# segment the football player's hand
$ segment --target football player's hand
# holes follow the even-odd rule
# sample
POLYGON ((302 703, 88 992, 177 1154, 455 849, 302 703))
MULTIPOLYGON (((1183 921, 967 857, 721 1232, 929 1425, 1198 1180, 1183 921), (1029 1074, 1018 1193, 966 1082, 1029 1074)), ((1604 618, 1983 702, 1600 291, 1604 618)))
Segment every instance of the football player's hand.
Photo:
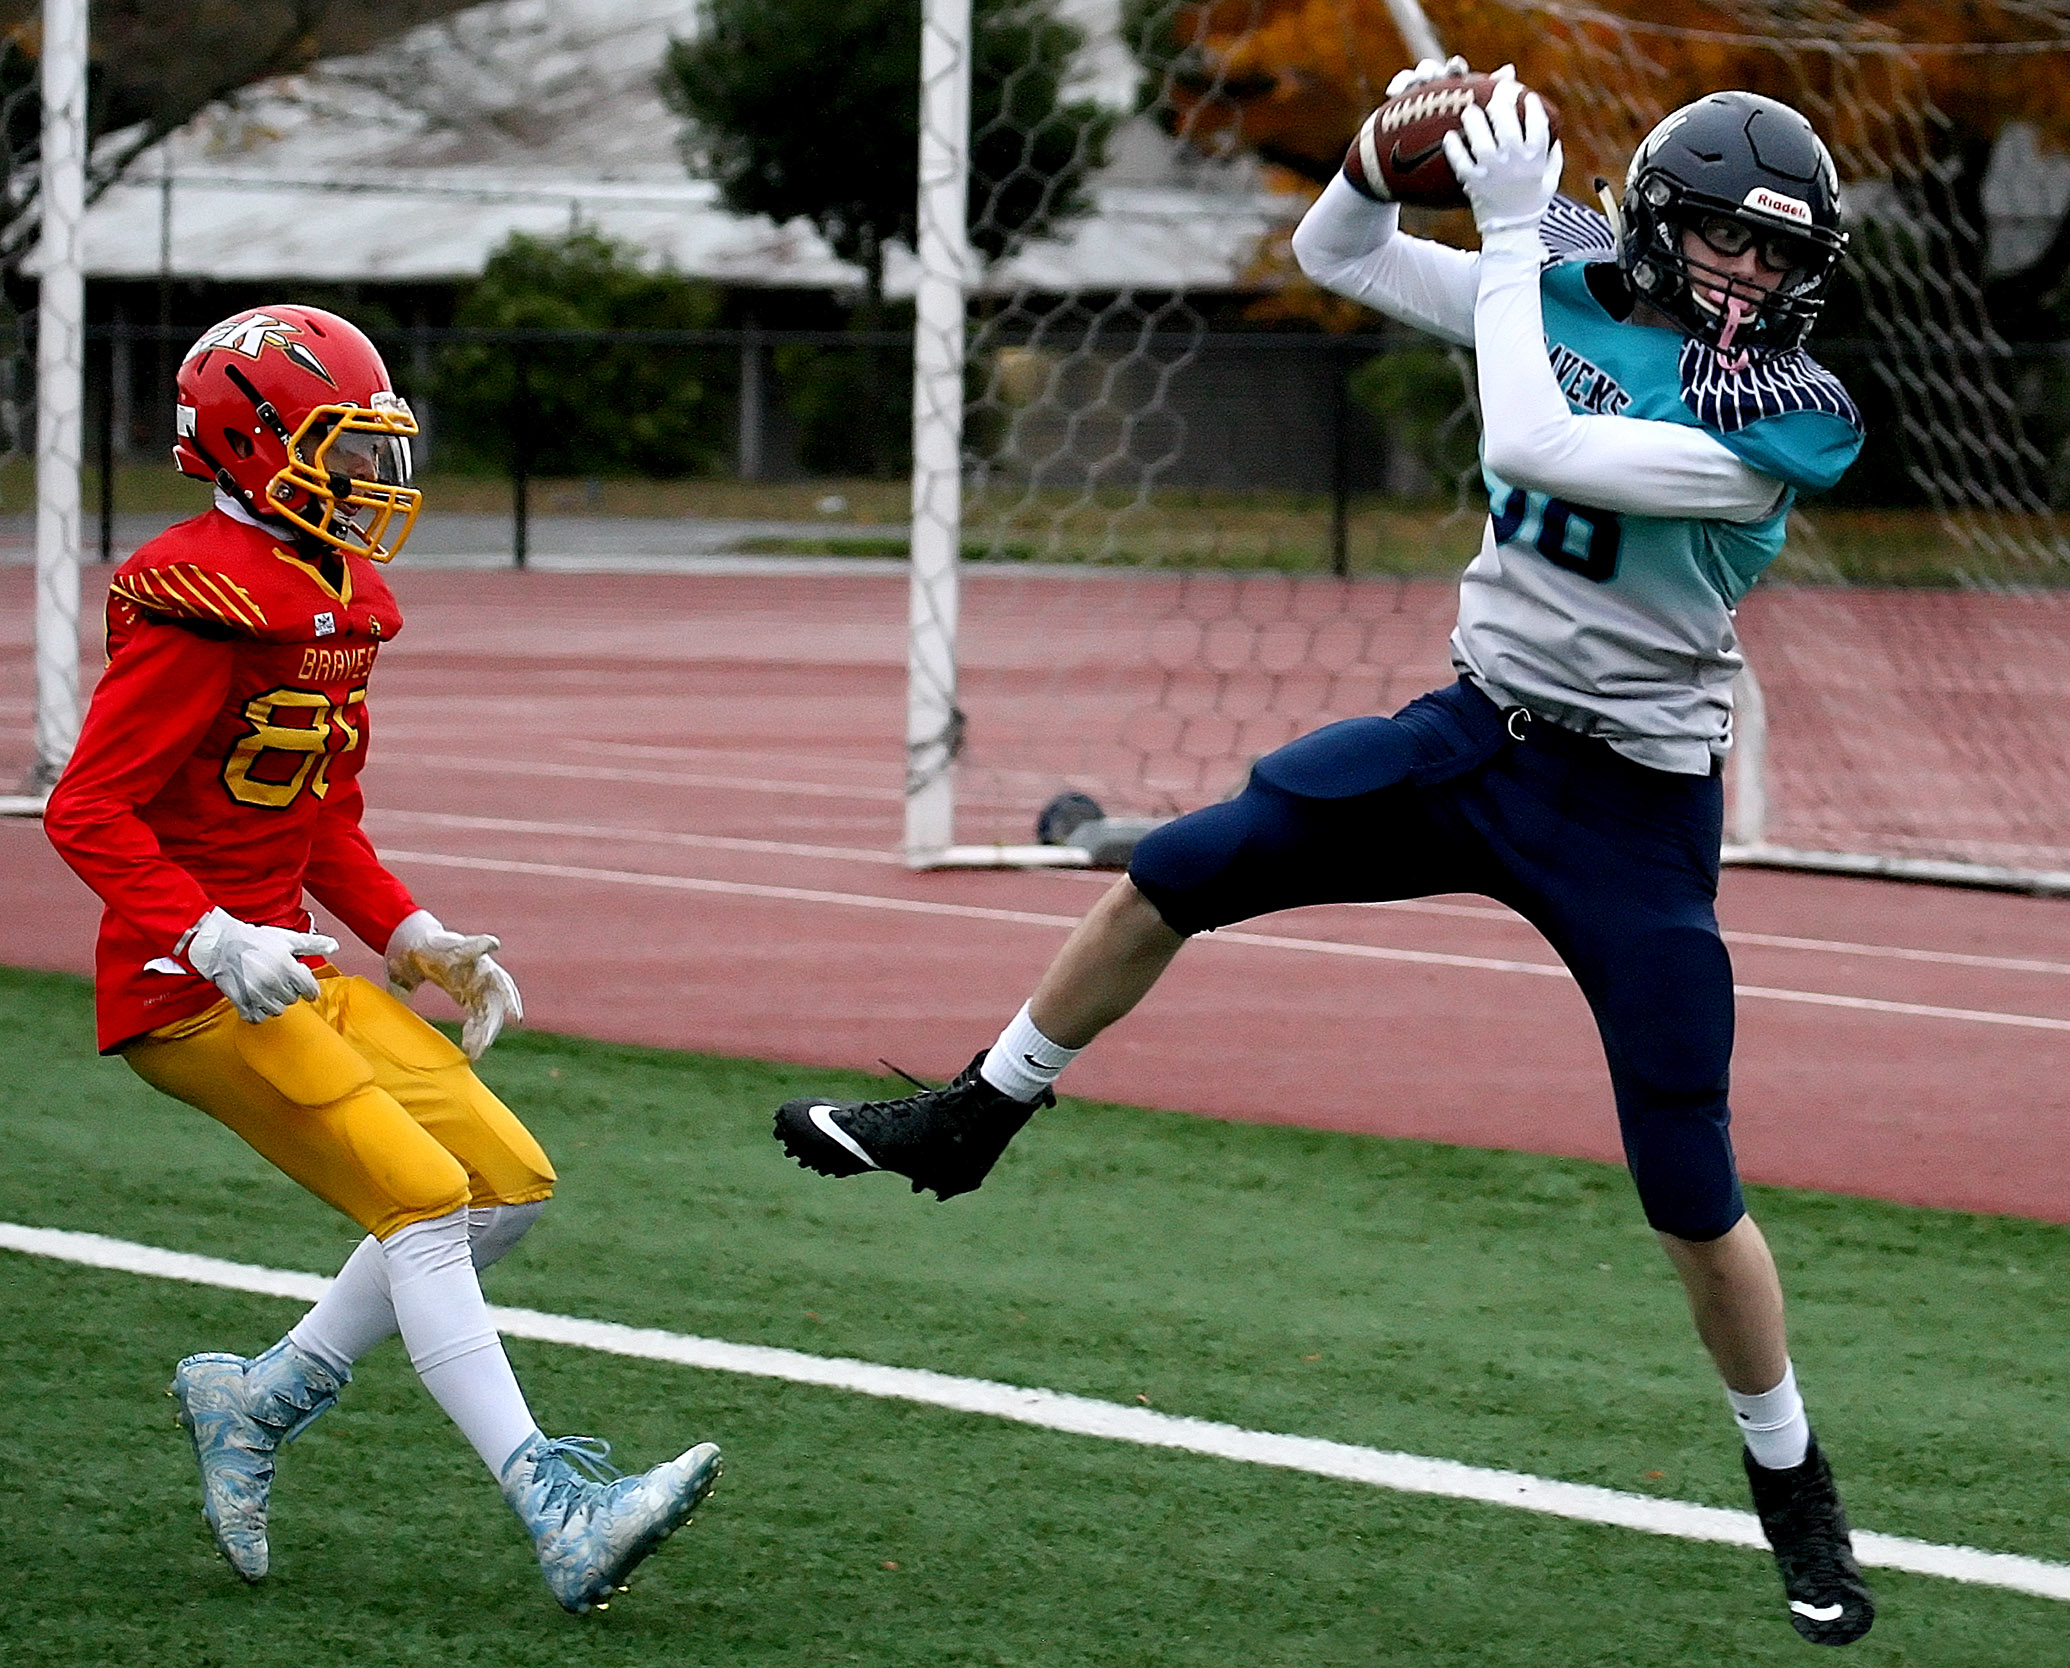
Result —
POLYGON ((520 994, 513 977, 492 958, 501 941, 488 934, 462 935, 448 930, 429 911, 417 910, 396 927, 384 952, 390 987, 406 994, 427 981, 440 987, 463 1009, 462 1046, 469 1059, 478 1059, 495 1040, 506 1022, 522 1022, 523 1012, 520 994))
POLYGON ((1458 130, 1444 136, 1445 153, 1472 207, 1486 249, 1492 234, 1498 243, 1513 241, 1502 235, 1528 231, 1535 245, 1536 228, 1559 185, 1563 162, 1562 148, 1551 140, 1548 116, 1539 96, 1519 88, 1515 97, 1498 92, 1485 108, 1471 104, 1461 116, 1458 130))
POLYGON ((296 958, 307 955, 331 955, 339 949, 337 941, 323 934, 248 924, 215 907, 187 933, 181 949, 190 966, 217 986, 243 1020, 254 1023, 276 1017, 297 1001, 315 999, 320 991, 315 975, 296 958))
MULTIPOLYGON (((1464 76, 1470 73, 1466 58, 1455 55, 1447 59, 1425 58, 1413 67, 1398 72, 1389 82, 1385 91, 1385 98, 1392 99, 1428 82, 1464 76)), ((1513 67, 1506 66, 1513 76, 1513 67)))

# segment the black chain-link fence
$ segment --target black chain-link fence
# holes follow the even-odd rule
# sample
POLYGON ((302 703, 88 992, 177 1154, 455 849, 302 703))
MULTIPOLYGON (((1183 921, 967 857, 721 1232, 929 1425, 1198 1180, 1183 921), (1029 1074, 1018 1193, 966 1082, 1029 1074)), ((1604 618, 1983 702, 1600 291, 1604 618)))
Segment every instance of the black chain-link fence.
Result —
MULTIPOLYGON (((969 374, 990 390, 966 426, 966 557, 994 561, 1359 573, 1437 572, 1458 566, 1476 542, 1481 511, 1470 361, 1413 335, 1214 330, 1076 341, 1068 364, 1048 354, 1039 337, 994 342, 969 374)), ((507 518, 506 554, 521 564, 535 551, 539 515, 772 522, 792 529, 759 537, 764 552, 899 554, 910 421, 909 334, 755 329, 568 331, 416 327, 372 332, 425 430, 416 451, 428 509, 507 518)), ((170 476, 173 369, 199 327, 113 321, 88 327, 87 557, 119 558, 137 527, 185 502, 170 476)), ((1975 552, 1956 562, 1896 433, 1867 398, 1871 445, 1841 488, 1801 517, 1786 574, 1826 581, 1975 582, 1975 552)), ((2047 483, 2059 502, 2070 493, 2070 344, 2041 342, 1999 350, 2025 435, 2054 466, 2047 483)), ((0 353, 0 516, 29 509, 33 353, 0 353)), ((1865 396, 1875 388, 1878 345, 1840 340, 1819 354, 1865 396)))

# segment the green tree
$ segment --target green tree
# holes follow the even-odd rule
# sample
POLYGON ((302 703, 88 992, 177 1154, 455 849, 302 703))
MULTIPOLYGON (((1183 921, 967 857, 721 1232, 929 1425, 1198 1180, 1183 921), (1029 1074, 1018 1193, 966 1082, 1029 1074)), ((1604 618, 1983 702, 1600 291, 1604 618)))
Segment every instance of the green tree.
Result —
MULTIPOLYGON (((841 257, 863 269, 870 317, 881 311, 884 252, 893 241, 912 245, 915 234, 919 108, 920 6, 913 0, 709 0, 699 35, 672 41, 661 73, 662 91, 686 122, 683 148, 692 172, 716 182, 729 209, 778 221, 808 219, 841 257)), ((1086 212, 1085 180, 1103 161, 1116 114, 1092 101, 1065 99, 1063 91, 1084 32, 1054 15, 1053 0, 974 0, 969 227, 974 247, 991 259, 1086 212)))
MULTIPOLYGON (((442 354, 433 393, 441 454, 457 467, 510 468, 523 448, 532 470, 542 474, 679 476, 710 471, 720 462, 731 410, 727 355, 692 344, 542 341, 455 343, 442 354)), ((595 330, 695 331, 712 327, 721 304, 713 286, 644 267, 634 249, 586 228, 556 238, 513 235, 495 251, 455 312, 455 324, 467 327, 549 332, 595 330)))
MULTIPOLYGON (((915 241, 919 118, 920 7, 915 0, 709 0, 696 38, 672 40, 659 78, 663 94, 685 119, 683 150, 692 173, 717 182, 725 205, 739 213, 812 222, 840 257, 862 269, 865 293, 851 323, 862 332, 884 329, 883 274, 887 246, 915 241)), ((1117 115, 1092 101, 1065 99, 1064 86, 1085 36, 1055 15, 1052 0, 974 0, 968 226, 974 248, 991 260, 1087 211, 1085 180, 1102 163, 1117 115)), ((787 348, 780 364, 808 467, 885 474, 904 468, 905 378, 889 374, 878 349, 787 348)))

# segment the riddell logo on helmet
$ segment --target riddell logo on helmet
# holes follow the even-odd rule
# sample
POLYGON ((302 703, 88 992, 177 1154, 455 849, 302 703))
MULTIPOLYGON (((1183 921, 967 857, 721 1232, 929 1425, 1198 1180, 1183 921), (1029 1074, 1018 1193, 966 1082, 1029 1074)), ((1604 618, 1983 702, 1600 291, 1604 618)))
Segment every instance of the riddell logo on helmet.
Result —
POLYGON ((1742 206, 1780 217, 1808 227, 1814 223, 1810 206, 1801 200, 1758 186, 1746 193, 1742 206))
POLYGON ((333 376, 305 343, 297 339, 301 334, 299 327, 260 311, 226 320, 206 332, 187 353, 188 361, 211 350, 225 350, 257 361, 268 347, 276 347, 293 363, 335 387, 333 376))

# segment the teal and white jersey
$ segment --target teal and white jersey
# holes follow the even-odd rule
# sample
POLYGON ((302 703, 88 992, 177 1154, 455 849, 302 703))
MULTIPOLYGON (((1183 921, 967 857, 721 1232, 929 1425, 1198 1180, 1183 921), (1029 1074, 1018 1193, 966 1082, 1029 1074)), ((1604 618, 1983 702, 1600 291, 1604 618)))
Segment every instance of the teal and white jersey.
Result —
MULTIPOLYGON (((1731 686, 1742 665, 1732 610, 1783 546, 1786 519, 1797 492, 1830 489, 1861 449, 1860 418, 1840 382, 1801 351, 1765 358, 1728 371, 1711 348, 1673 330, 1634 325, 1612 316, 1588 286, 1588 267, 1611 253, 1607 222, 1581 206, 1560 199, 1540 231, 1554 255, 1539 279, 1546 354, 1571 411, 1695 427, 1777 485, 1773 505, 1756 519, 1722 518, 1719 506, 1692 501, 1687 514, 1636 514, 1513 486, 1484 466, 1491 515, 1481 551, 1462 577, 1460 612, 1451 647, 1455 664, 1496 699, 1604 739, 1639 763, 1679 773, 1706 773, 1731 742, 1731 686)), ((1645 471, 1644 430, 1635 430, 1630 467, 1645 471)))
POLYGON ((1453 662, 1494 698, 1606 740, 1621 753, 1653 768, 1703 775, 1731 743, 1731 685, 1741 666, 1732 609, 1780 549, 1795 493, 1831 488, 1861 449, 1861 422, 1841 383, 1800 350, 1726 368, 1714 351, 1676 331, 1621 321, 1591 291, 1588 269, 1613 257, 1608 222, 1580 204, 1556 198, 1537 229, 1540 245, 1471 253, 1398 233, 1398 208, 1363 198, 1334 179, 1294 233, 1293 250, 1305 273, 1327 287, 1477 353, 1490 518, 1481 551, 1463 575, 1453 662))

